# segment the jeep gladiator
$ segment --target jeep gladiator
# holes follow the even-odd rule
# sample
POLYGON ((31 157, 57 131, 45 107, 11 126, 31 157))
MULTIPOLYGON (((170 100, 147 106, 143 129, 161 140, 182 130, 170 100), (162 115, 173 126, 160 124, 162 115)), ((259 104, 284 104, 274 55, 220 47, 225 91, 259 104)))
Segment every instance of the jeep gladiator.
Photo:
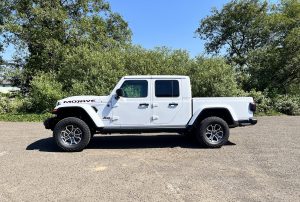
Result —
POLYGON ((258 121, 252 117, 256 109, 256 105, 251 97, 214 97, 192 98, 192 94, 190 80, 189 76, 156 76, 123 76, 108 96, 75 96, 66 98, 58 101, 53 111, 54 116, 44 121, 45 128, 53 130, 53 136, 58 146, 66 151, 81 151, 87 146, 94 134, 129 133, 162 132, 172 132, 187 135, 196 136, 195 140, 204 146, 214 148, 219 148, 227 142, 229 137, 229 128, 240 126, 254 125, 258 121))

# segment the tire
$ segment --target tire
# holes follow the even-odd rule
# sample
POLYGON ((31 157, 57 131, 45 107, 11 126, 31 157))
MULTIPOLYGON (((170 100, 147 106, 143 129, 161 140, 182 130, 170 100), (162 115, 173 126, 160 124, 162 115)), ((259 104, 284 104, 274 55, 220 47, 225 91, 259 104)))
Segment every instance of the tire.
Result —
POLYGON ((208 117, 200 122, 196 129, 196 137, 199 143, 203 146, 211 148, 219 148, 226 144, 229 138, 229 128, 227 123, 222 119, 218 117, 208 117))
POLYGON ((61 120, 55 125, 53 133, 56 143, 59 147, 65 151, 71 152, 75 152, 82 151, 88 144, 91 138, 91 134, 90 130, 88 126, 85 122, 78 118, 73 117, 69 117, 61 120))

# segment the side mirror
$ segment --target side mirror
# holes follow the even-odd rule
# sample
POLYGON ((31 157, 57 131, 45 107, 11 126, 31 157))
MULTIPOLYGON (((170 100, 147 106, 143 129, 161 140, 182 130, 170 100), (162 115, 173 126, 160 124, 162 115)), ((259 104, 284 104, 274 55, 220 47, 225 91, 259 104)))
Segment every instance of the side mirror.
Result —
POLYGON ((119 98, 124 96, 124 92, 123 89, 120 88, 116 90, 116 93, 117 97, 115 98, 119 99, 119 98))

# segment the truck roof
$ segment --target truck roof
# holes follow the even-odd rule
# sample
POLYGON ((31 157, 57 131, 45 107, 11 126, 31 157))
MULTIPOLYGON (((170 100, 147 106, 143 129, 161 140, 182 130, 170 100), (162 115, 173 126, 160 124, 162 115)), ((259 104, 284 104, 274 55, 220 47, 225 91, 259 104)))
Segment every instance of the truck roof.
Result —
POLYGON ((178 75, 128 75, 130 76, 125 76, 122 78, 129 79, 152 79, 150 78, 157 79, 186 79, 190 78, 188 76, 178 75))

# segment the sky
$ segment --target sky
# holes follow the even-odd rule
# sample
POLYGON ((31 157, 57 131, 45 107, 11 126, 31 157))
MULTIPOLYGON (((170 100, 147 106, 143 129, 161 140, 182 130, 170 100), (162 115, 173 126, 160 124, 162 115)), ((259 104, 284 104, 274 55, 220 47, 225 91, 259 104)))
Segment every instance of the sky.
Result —
POLYGON ((209 15, 212 8, 215 7, 219 9, 229 1, 227 0, 159 0, 143 1, 139 0, 108 0, 113 11, 118 12, 128 23, 133 34, 132 39, 133 44, 138 44, 145 48, 151 49, 155 47, 164 46, 174 49, 184 49, 188 51, 192 57, 204 53, 204 41, 200 40, 194 33, 199 25, 201 19, 209 15))
MULTIPOLYGON (((145 48, 150 49, 156 47, 165 46, 174 49, 183 49, 188 51, 192 57, 204 53, 204 42, 195 36, 195 31, 199 25, 201 19, 209 15, 212 8, 215 7, 219 9, 229 1, 227 0, 167 0, 150 0, 146 1, 136 0, 107 0, 110 4, 113 11, 118 13, 127 21, 132 32, 132 40, 133 44, 138 44, 145 48)), ((14 48, 9 46, 4 53, 4 59, 8 60, 11 59, 14 48)))

